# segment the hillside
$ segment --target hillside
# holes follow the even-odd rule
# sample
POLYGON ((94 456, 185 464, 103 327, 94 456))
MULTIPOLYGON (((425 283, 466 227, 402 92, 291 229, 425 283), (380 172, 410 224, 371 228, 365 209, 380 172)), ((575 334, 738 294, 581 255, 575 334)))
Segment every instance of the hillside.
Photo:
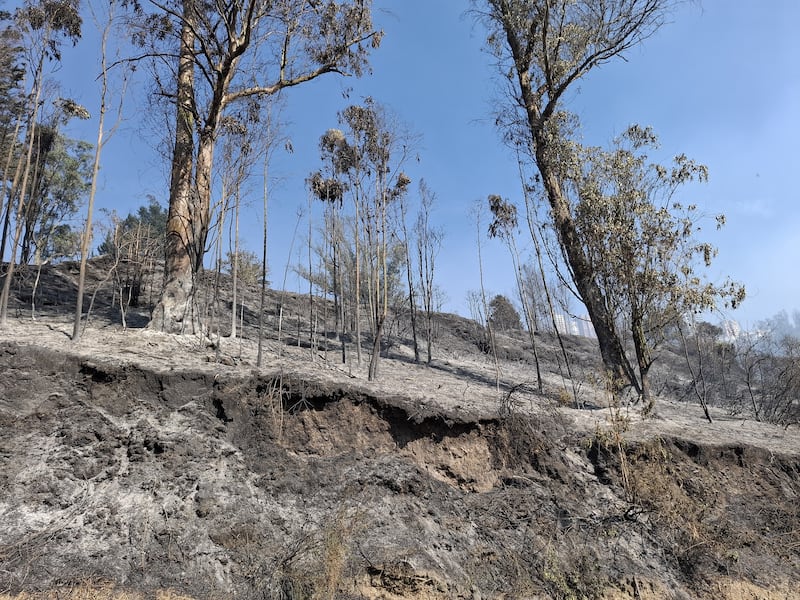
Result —
MULTIPOLYGON (((433 365, 416 365, 401 324, 375 383, 366 382, 366 362, 342 364, 335 346, 310 349, 304 329, 304 298, 270 292, 264 364, 256 369, 255 297, 246 297, 244 339, 177 337, 144 330, 146 309, 130 309, 124 329, 107 287, 97 294, 89 326, 79 346, 68 340, 75 274, 68 264, 43 269, 35 319, 31 320, 30 279, 21 278, 11 321, 0 335, 0 597, 116 597, 417 599, 570 598, 800 598, 800 433, 797 427, 776 427, 713 407, 714 424, 707 423, 699 407, 674 397, 659 398, 656 417, 642 420, 638 406, 609 407, 605 393, 592 384, 598 362, 590 339, 567 338, 582 407, 574 408, 555 339, 543 334, 537 341, 546 385, 537 392, 529 347, 521 335, 500 336, 499 366, 478 348, 475 324, 454 315, 439 315, 433 365), (284 307, 280 340, 277 327, 277 305, 284 307)), ((664 392, 685 388, 687 375, 667 356, 659 376, 664 392)), ((94 262, 90 290, 104 278, 104 263, 94 262)))

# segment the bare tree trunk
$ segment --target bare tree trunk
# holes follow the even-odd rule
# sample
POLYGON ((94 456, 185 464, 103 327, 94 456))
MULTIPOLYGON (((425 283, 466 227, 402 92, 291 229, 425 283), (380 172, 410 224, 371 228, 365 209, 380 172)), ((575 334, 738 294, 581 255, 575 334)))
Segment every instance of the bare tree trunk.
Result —
POLYGON ((476 208, 477 239, 477 245, 480 287, 480 295, 483 311, 485 318, 485 326, 488 336, 488 341, 492 353, 495 372, 495 378, 496 388, 499 393, 500 389, 500 370, 494 333, 489 317, 489 313, 484 284, 484 279, 482 257, 482 248, 481 239, 482 231, 480 219, 480 209, 476 208))
POLYGON ((234 217, 234 227, 235 231, 234 238, 234 248, 232 270, 232 309, 231 332, 231 338, 235 339, 237 336, 236 322, 237 318, 237 293, 238 279, 239 257, 239 219, 240 197, 240 190, 241 182, 237 180, 237 185, 235 194, 234 217))
POLYGON ((186 325, 187 307, 193 301, 194 279, 198 256, 198 241, 195 237, 198 224, 194 223, 193 207, 197 190, 193 189, 194 149, 194 60, 195 32, 193 21, 193 0, 183 0, 183 23, 181 32, 177 84, 177 110, 175 143, 173 151, 170 190, 170 198, 165 247, 165 281, 160 300, 154 310, 149 327, 155 329, 171 332, 183 332, 186 325))
POLYGON ((636 355, 639 373, 640 396, 643 403, 643 407, 642 411, 645 416, 650 414, 653 410, 655 405, 655 400, 652 396, 649 375, 649 371, 653 361, 650 352, 645 335, 642 319, 642 315, 638 311, 634 309, 632 317, 632 323, 631 325, 634 347, 636 355))
MULTIPOLYGON (((311 202, 311 195, 309 192, 308 197, 308 208, 309 212, 308 219, 308 243, 307 247, 308 261, 309 287, 308 295, 309 303, 309 344, 312 362, 315 362, 315 316, 313 290, 312 240, 313 216, 311 202)), ((298 344, 299 342, 299 334, 298 336, 298 344)))
MULTIPOLYGON (((219 316, 219 302, 221 282, 221 274, 223 262, 223 235, 225 220, 225 216, 227 212, 227 200, 228 194, 227 185, 227 179, 223 176, 221 192, 221 199, 219 203, 219 214, 217 232, 215 243, 216 249, 216 256, 214 274, 214 282, 212 304, 212 309, 210 313, 211 322, 209 324, 209 335, 213 335, 215 324, 217 329, 216 342, 216 355, 218 362, 221 357, 222 333, 220 324, 221 318, 219 316)), ((235 304, 232 311, 235 320, 235 304)))
POLYGON ((375 381, 378 376, 378 370, 380 358, 382 335, 386 316, 378 315, 377 322, 374 327, 374 331, 372 347, 372 353, 370 357, 370 361, 368 367, 368 381, 375 381))
POLYGON ((41 261, 37 255, 36 261, 37 265, 37 269, 35 279, 32 287, 31 300, 31 320, 34 321, 36 320, 35 313, 36 305, 36 301, 35 297, 38 290, 38 286, 40 279, 42 269, 44 265, 48 261, 41 261))
POLYGON ((403 236, 403 241, 405 252, 406 272, 407 278, 409 307, 412 333, 412 338, 415 364, 420 362, 420 354, 418 341, 416 315, 416 298, 410 248, 408 229, 406 221, 406 204, 404 198, 400 197, 400 217, 403 236))
POLYGON ((37 118, 42 87, 42 79, 44 63, 44 53, 38 62, 34 83, 34 92, 32 96, 32 106, 28 128, 28 147, 21 185, 18 196, 15 231, 11 249, 11 254, 0 297, 0 328, 7 324, 7 311, 10 293, 10 288, 15 266, 16 252, 22 231, 23 217, 26 204, 26 191, 29 177, 35 139, 34 132, 34 127, 37 118))
MULTIPOLYGON (((284 302, 286 290, 286 282, 288 275, 289 267, 294 245, 302 218, 302 210, 298 210, 295 226, 286 262, 284 266, 284 271, 278 307, 277 340, 282 354, 282 336, 283 314, 284 302)), ((300 335, 298 331, 298 341, 300 335)))
POLYGON ((518 249, 513 238, 510 238, 509 243, 518 291, 522 305, 523 315, 531 344, 534 357, 537 381, 537 386, 539 393, 543 393, 543 383, 537 345, 535 335, 535 327, 527 292, 524 287, 518 249))
POLYGON ((10 143, 3 174, 3 196, 6 200, 3 221, 2 235, 0 237, 0 265, 2 265, 5 255, 5 249, 13 205, 14 192, 21 166, 21 157, 18 159, 14 179, 10 188, 6 186, 17 142, 18 137, 22 124, 24 115, 20 114, 17 119, 13 136, 10 143))
POLYGON ((362 361, 361 352, 361 341, 362 337, 360 312, 361 300, 361 264, 360 260, 361 256, 360 239, 360 204, 359 191, 357 188, 354 193, 355 217, 354 240, 355 238, 355 294, 354 303, 356 346, 357 363, 360 367, 362 361))
POLYGON ((692 385, 695 395, 700 403, 706 418, 709 422, 713 424, 713 420, 707 402, 707 389, 705 383, 705 376, 701 350, 695 327, 695 342, 698 355, 698 368, 696 371, 691 363, 688 351, 688 346, 686 337, 682 327, 679 322, 678 328, 683 344, 686 363, 692 377, 692 385))
POLYGON ((418 244, 417 251, 419 263, 418 267, 419 271, 420 283, 424 315, 426 346, 426 364, 430 365, 432 361, 433 329, 433 281, 432 277, 433 273, 433 266, 429 252, 430 248, 430 231, 428 231, 426 225, 426 231, 418 231, 418 244))
POLYGON ((101 37, 101 92, 98 131, 92 173, 91 185, 87 208, 87 215, 81 242, 81 255, 75 313, 73 323, 72 341, 77 343, 80 339, 87 262, 92 236, 92 224, 94 204, 97 189, 101 152, 108 138, 104 139, 105 116, 107 111, 108 77, 107 58, 107 43, 113 20, 113 9, 115 2, 111 0, 109 4, 109 15, 101 37))
POLYGON ((268 244, 268 221, 269 177, 269 152, 265 152, 264 161, 263 188, 263 217, 262 240, 261 274, 259 307, 258 322, 258 338, 256 367, 261 368, 263 356, 263 327, 266 291, 267 260, 268 244))
POLYGON ((577 386, 574 378, 572 372, 571 362, 563 341, 562 335, 558 328, 555 316, 553 300, 546 278, 543 261, 541 248, 538 236, 535 231, 535 227, 531 221, 529 221, 534 242, 536 256, 548 307, 548 311, 553 329, 557 339, 562 356, 564 360, 568 378, 572 387, 573 397, 576 407, 580 407, 577 391, 577 386))
POLYGON ((341 353, 341 358, 342 364, 347 364, 346 324, 344 302, 341 267, 341 254, 342 236, 340 218, 335 207, 332 210, 332 235, 333 245, 332 249, 333 263, 333 271, 334 301, 336 313, 335 317, 337 332, 339 337, 341 353))

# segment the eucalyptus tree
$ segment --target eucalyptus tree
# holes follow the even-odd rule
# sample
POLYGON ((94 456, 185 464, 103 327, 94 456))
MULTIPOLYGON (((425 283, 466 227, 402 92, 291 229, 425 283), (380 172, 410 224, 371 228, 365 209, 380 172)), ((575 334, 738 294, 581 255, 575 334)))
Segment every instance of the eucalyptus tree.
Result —
POLYGON ((2 160, 2 192, 0 192, 0 212, 2 223, 2 233, 0 237, 0 265, 3 261, 7 237, 11 218, 11 195, 6 193, 13 160, 18 153, 19 136, 24 120, 25 99, 24 80, 25 75, 24 60, 21 43, 21 36, 10 13, 4 11, 0 11, 0 86, 0 160, 2 160))
POLYGON ((379 46, 381 33, 372 29, 371 0, 328 1, 268 0, 229 0, 225 2, 201 0, 141 0, 137 3, 144 28, 137 37, 155 58, 155 81, 172 100, 176 110, 171 165, 170 194, 165 263, 165 286, 150 323, 150 327, 176 332, 194 328, 199 324, 192 308, 196 274, 202 269, 209 223, 215 140, 223 117, 231 107, 248 98, 264 98, 331 73, 360 76, 366 69, 369 49, 379 46), (157 49, 163 42, 169 46, 163 53, 157 49))
POLYGON ((344 133, 338 129, 330 129, 321 136, 319 144, 322 167, 311 174, 308 183, 311 193, 325 205, 325 227, 326 239, 330 241, 331 257, 329 272, 332 285, 335 327, 340 342, 342 363, 347 363, 347 348, 346 343, 347 323, 343 290, 343 258, 345 254, 342 212, 347 185, 340 172, 342 151, 346 144, 344 133))
POLYGON ((434 317, 436 288, 435 283, 436 260, 443 244, 444 232, 442 228, 434 226, 431 222, 431 215, 435 201, 435 194, 427 185, 423 179, 419 184, 420 206, 414 226, 414 233, 416 242, 417 270, 426 340, 426 362, 429 366, 432 361, 432 351, 434 332, 434 317))
MULTIPOLYGON (((665 331, 678 323, 684 316, 714 310, 722 303, 734 308, 745 299, 745 289, 728 278, 721 283, 712 283, 702 276, 701 268, 709 266, 717 252, 712 245, 697 239, 702 217, 696 204, 683 202, 675 194, 680 187, 695 181, 706 181, 708 174, 706 167, 679 154, 670 166, 649 162, 646 152, 656 147, 658 140, 650 129, 633 126, 616 139, 614 149, 586 148, 581 150, 578 172, 570 174, 580 200, 574 207, 575 225, 595 280, 606 300, 606 306, 614 318, 617 336, 623 338, 622 327, 630 334, 635 354, 635 387, 646 402, 645 411, 653 408, 649 372, 655 359, 654 351, 664 340, 665 331)), ((718 215, 715 222, 718 228, 724 225, 724 215, 718 215)))
POLYGON ((518 294, 521 301, 526 327, 534 356, 537 378, 537 385, 539 392, 543 392, 543 383, 535 335, 536 333, 534 299, 527 294, 530 288, 525 286, 521 261, 516 240, 516 232, 518 224, 517 206, 497 195, 490 195, 488 198, 490 211, 494 217, 489 226, 489 236, 493 238, 497 237, 501 238, 510 251, 515 274, 518 294))
MULTIPOLYGON (((89 0, 88 7, 100 34, 99 61, 99 74, 98 79, 100 83, 99 104, 97 112, 98 126, 91 173, 91 181, 86 211, 86 217, 80 243, 80 264, 73 327, 72 339, 75 343, 80 339, 83 308, 83 300, 89 252, 93 231, 94 205, 97 191, 102 151, 115 132, 122 119, 123 103, 132 68, 130 64, 117 62, 115 59, 120 47, 113 42, 119 27, 124 8, 129 5, 129 0, 105 0, 100 2, 89 0), (106 118, 116 95, 116 117, 111 125, 107 127, 106 118)), ((136 261, 134 269, 133 282, 129 287, 129 298, 133 304, 137 304, 143 267, 136 261)))
MULTIPOLYGON (((46 238, 53 226, 69 221, 77 212, 89 188, 90 173, 89 164, 92 145, 86 142, 68 138, 62 132, 62 127, 74 118, 89 119, 89 112, 72 100, 54 97, 58 87, 49 82, 39 110, 40 118, 32 127, 33 149, 26 188, 17 190, 24 196, 20 225, 22 229, 18 245, 21 263, 25 264, 36 258, 37 250, 48 242, 46 238)), ((23 162, 27 157, 21 154, 17 158, 19 167, 24 168, 23 162)))
POLYGON ((391 218, 392 210, 400 198, 406 194, 410 180, 402 169, 410 151, 410 137, 392 117, 387 109, 371 98, 366 98, 363 104, 349 106, 340 113, 339 120, 342 130, 330 130, 322 137, 321 146, 325 162, 329 164, 328 170, 315 172, 308 181, 315 197, 337 206, 347 194, 353 202, 354 296, 357 349, 360 345, 359 306, 363 300, 368 304, 372 339, 372 350, 368 374, 370 380, 376 379, 384 328, 398 273, 393 239, 396 235, 391 218))
POLYGON ((674 0, 610 0, 604 3, 592 0, 473 0, 478 13, 489 29, 487 45, 495 54, 510 95, 509 110, 498 117, 498 123, 506 128, 510 142, 528 151, 538 170, 552 225, 576 289, 586 307, 596 332, 603 361, 616 390, 637 380, 626 357, 622 341, 615 331, 614 315, 597 280, 578 228, 565 167, 571 159, 572 127, 573 121, 564 110, 564 96, 588 73, 602 64, 619 57, 655 32, 664 21, 674 0))
POLYGON ((417 285, 415 280, 411 249, 412 242, 407 221, 408 204, 404 194, 399 199, 398 205, 397 218, 402 236, 401 242, 404 253, 404 259, 406 275, 408 305, 412 335, 412 341, 415 363, 420 363, 420 353, 417 320, 417 285))
POLYGON ((5 151, 14 131, 16 122, 25 105, 23 87, 25 72, 20 33, 14 23, 11 13, 0 10, 0 101, 0 147, 5 151))
MULTIPOLYGON (((251 97, 245 102, 240 103, 231 113, 224 116, 220 124, 218 139, 222 142, 222 160, 219 166, 220 193, 219 200, 212 210, 218 215, 215 226, 217 253, 217 283, 224 259, 223 245, 227 212, 231 214, 227 237, 229 245, 228 255, 233 259, 230 264, 231 286, 231 338, 237 338, 237 308, 239 285, 239 259, 245 255, 240 250, 240 219, 243 190, 255 167, 267 150, 267 144, 259 143, 259 137, 264 133, 261 121, 261 107, 256 98, 251 97)), ((218 301, 218 295, 215 291, 215 306, 218 301)))
MULTIPOLYGON (((25 110, 25 147, 20 156, 9 193, 16 201, 16 224, 12 242, 10 259, 0 295, 0 327, 6 323, 11 281, 16 261, 16 250, 20 240, 36 141, 34 134, 39 115, 40 104, 45 78, 45 65, 50 61, 58 62, 61 58, 61 42, 66 39, 74 44, 80 38, 82 22, 79 10, 79 0, 27 0, 14 12, 14 21, 19 33, 28 68, 29 85, 25 110)), ((12 211, 12 204, 7 210, 12 211)))
POLYGON ((360 191, 356 228, 363 232, 363 257, 367 279, 366 297, 368 301, 372 340, 372 349, 368 371, 369 381, 377 378, 382 339, 390 302, 390 291, 392 287, 392 273, 390 269, 390 241, 393 235, 389 219, 390 207, 401 197, 406 194, 411 181, 402 169, 410 150, 407 137, 392 120, 387 109, 368 97, 363 105, 353 105, 342 111, 341 120, 351 138, 342 146, 342 166, 344 170, 358 173, 359 177, 354 180, 354 187, 360 191))
POLYGON ((56 227, 64 224, 74 218, 90 190, 92 145, 86 142, 67 138, 56 130, 39 126, 37 147, 42 151, 37 153, 34 172, 27 195, 27 201, 23 217, 23 233, 20 245, 20 262, 24 264, 33 261, 39 265, 42 250, 48 245, 50 236, 56 227))

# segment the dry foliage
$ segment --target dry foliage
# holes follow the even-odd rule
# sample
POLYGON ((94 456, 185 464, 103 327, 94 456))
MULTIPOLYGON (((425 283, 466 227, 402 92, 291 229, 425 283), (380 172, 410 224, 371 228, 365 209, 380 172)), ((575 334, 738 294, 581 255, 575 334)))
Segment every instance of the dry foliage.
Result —
POLYGON ((130 591, 119 588, 111 583, 86 581, 73 586, 56 588, 39 592, 23 592, 18 594, 0 593, 0 600, 145 600, 153 597, 157 600, 193 600, 192 597, 183 595, 171 590, 158 590, 153 594, 146 595, 142 593, 130 591))

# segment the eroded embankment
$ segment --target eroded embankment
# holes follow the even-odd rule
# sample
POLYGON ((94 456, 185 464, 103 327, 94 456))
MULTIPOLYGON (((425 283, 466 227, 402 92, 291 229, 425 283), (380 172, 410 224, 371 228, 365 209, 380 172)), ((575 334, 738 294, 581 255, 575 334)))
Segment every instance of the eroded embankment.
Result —
POLYGON ((50 589, 90 580, 141 591, 172 588, 197 597, 237 596, 267 598, 680 598, 768 597, 793 599, 800 575, 800 533, 798 529, 799 460, 747 447, 718 447, 665 439, 625 444, 612 430, 577 436, 556 412, 532 418, 480 419, 419 409, 401 397, 378 397, 337 382, 300 380, 283 373, 216 376, 213 372, 152 371, 111 359, 89 361, 27 345, 5 344, 0 351, 0 591, 50 589))

